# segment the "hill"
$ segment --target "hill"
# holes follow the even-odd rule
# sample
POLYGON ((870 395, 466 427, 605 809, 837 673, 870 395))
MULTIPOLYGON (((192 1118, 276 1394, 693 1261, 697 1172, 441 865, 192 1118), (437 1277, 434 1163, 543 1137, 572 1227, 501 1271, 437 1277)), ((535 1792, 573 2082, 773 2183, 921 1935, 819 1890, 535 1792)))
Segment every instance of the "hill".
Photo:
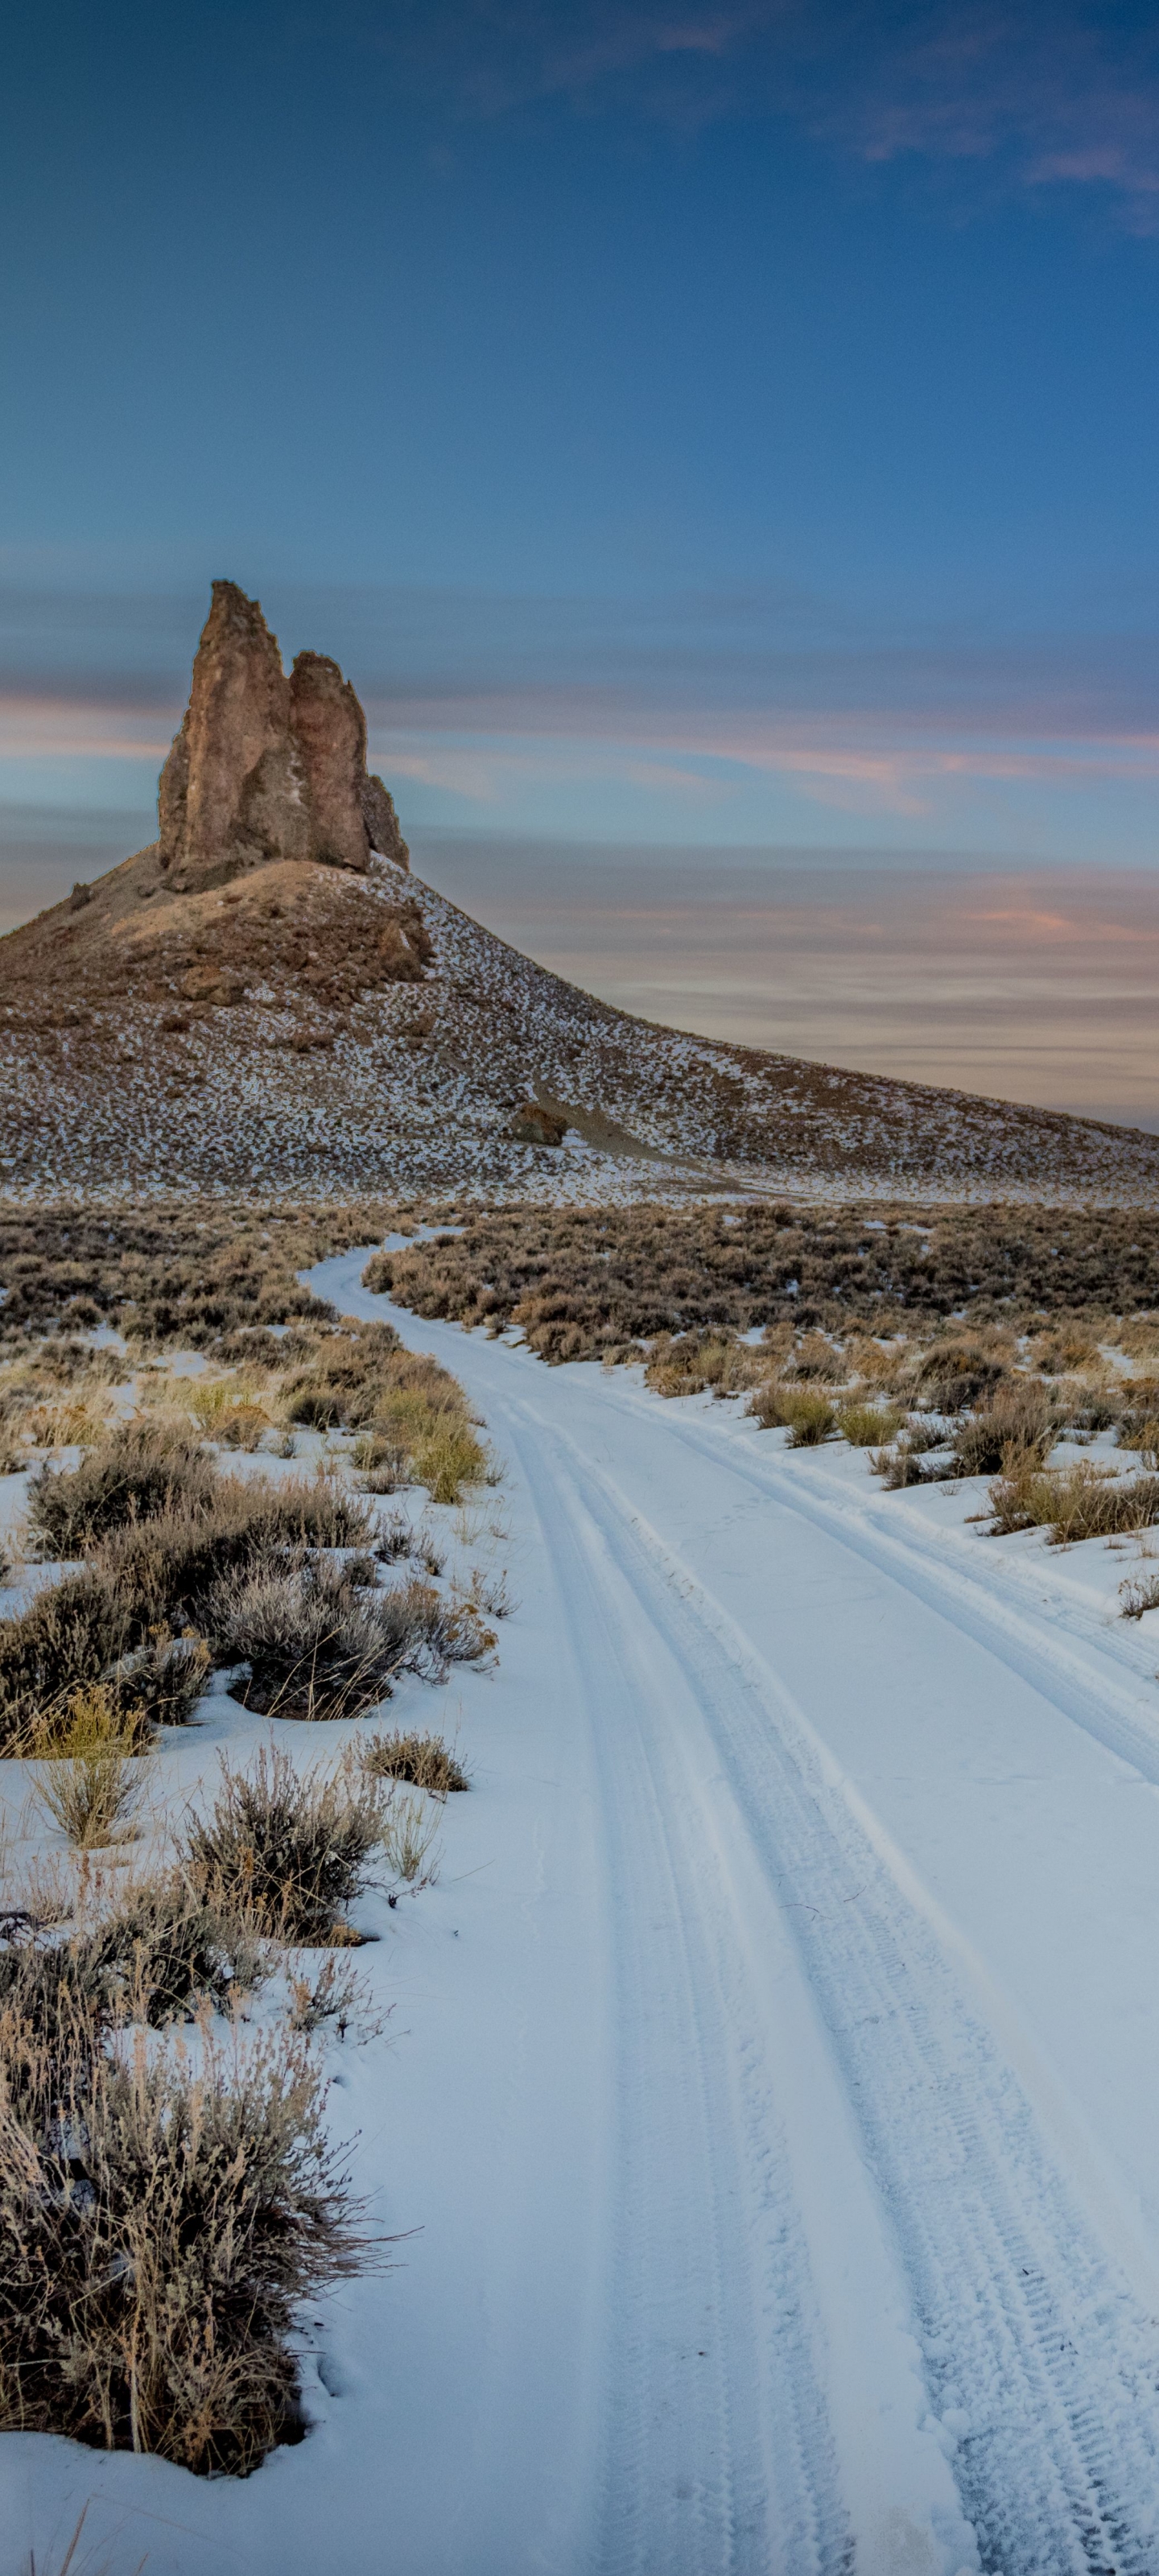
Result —
POLYGON ((258 607, 221 582, 197 656, 189 711, 161 779, 159 841, 0 941, 0 1184, 13 1194, 115 1196, 185 1190, 321 1196, 491 1194, 578 1199, 741 1190, 821 1194, 1150 1201, 1159 1182, 1159 1137, 889 1078, 864 1076, 661 1028, 612 1008, 533 963, 413 876, 387 789, 366 774, 363 711, 333 662, 301 654, 288 681, 258 607))

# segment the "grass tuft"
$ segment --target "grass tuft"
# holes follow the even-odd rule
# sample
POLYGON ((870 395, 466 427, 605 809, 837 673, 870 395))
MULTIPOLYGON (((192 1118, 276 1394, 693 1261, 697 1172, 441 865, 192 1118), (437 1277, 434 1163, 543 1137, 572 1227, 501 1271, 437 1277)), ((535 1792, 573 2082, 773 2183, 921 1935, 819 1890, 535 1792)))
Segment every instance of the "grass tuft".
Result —
POLYGON ((375 1777, 406 1782, 439 1798, 469 1788, 468 1777, 445 1740, 439 1736, 397 1732, 371 1738, 364 1747, 361 1758, 364 1769, 375 1777))

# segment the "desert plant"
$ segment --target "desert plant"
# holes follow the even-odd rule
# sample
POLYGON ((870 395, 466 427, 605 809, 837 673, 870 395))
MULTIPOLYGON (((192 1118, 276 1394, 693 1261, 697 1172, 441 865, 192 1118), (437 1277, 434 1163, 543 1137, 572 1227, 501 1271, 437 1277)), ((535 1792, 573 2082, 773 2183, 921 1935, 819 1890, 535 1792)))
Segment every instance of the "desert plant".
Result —
POLYGON ((472 1569, 469 1583, 464 1587, 457 1585, 453 1587, 457 1598, 463 1600, 482 1617, 501 1619, 510 1616, 518 1607, 506 1571, 501 1569, 487 1571, 477 1566, 472 1569))
POLYGON ((9 2013, 0 2018, 5 2113, 0 2142, 0 2422, 11 2429, 54 2431, 106 2446, 154 2452, 195 2470, 246 2473, 297 2424, 297 2369, 290 2338, 302 2298, 364 2267, 370 2249, 357 2232, 345 2172, 324 2134, 323 2089, 304 2042, 289 2035, 222 2047, 205 2027, 195 2074, 186 2055, 155 2044, 109 2053, 84 2017, 66 2016, 47 2039, 9 2013))
POLYGON ((361 1752, 363 1767, 374 1776, 406 1782, 441 1799, 451 1792, 467 1790, 468 1778, 454 1753, 440 1736, 396 1732, 392 1735, 379 1735, 368 1740, 361 1752))
POLYGON ((1122 1617, 1134 1620, 1140 1619, 1146 1612, 1159 1607, 1159 1572, 1141 1579, 1128 1579, 1118 1586, 1122 1617))
POLYGON ((404 1512, 396 1512, 387 1520, 380 1523, 375 1543, 374 1554, 380 1562, 390 1564, 409 1557, 414 1549, 414 1534, 410 1523, 404 1512))
POLYGON ((1007 1380, 995 1389, 990 1404, 964 1421, 956 1435, 954 1462, 955 1471, 962 1476, 995 1475, 1021 1454, 1034 1463, 1043 1464, 1056 1436, 1056 1424, 1045 1388, 1033 1381, 1007 1380))
POLYGON ((176 2017, 193 2018, 204 2004, 228 2012, 237 1995, 251 1992, 268 1972, 266 1952, 246 1921, 209 1903, 177 1868, 130 1885, 111 1907, 105 1906, 92 1925, 80 1927, 71 1944, 77 1974, 90 2001, 96 1995, 106 2017, 160 2026, 176 2017))
POLYGON ((143 1645, 121 1658, 112 1677, 124 1724, 134 1732, 187 1723, 206 1688, 211 1668, 211 1655, 204 1640, 191 1631, 175 1639, 164 1627, 155 1630, 143 1645))
POLYGON ((237 1691, 246 1705, 283 1718, 325 1719, 354 1716, 389 1695, 392 1679, 406 1659, 406 1640, 394 1611, 394 1596, 376 1594, 369 1600, 339 1571, 307 1559, 291 1565, 226 1576, 209 1597, 206 1616, 224 1661, 249 1663, 250 1677, 237 1691))
POLYGON ((206 1600, 226 1575, 252 1570, 295 1551, 359 1547, 374 1537, 369 1507, 357 1497, 338 1491, 324 1479, 288 1481, 278 1487, 264 1479, 216 1478, 210 1508, 198 1512, 178 1509, 112 1532, 96 1551, 95 1568, 105 1577, 136 1642, 163 1625, 204 1628, 206 1600))
POLYGON ((209 1510, 217 1480, 213 1465, 180 1434, 157 1424, 131 1423, 122 1427, 92 1451, 73 1472, 62 1472, 46 1465, 30 1483, 27 1518, 33 1540, 43 1555, 55 1558, 82 1556, 109 1532, 127 1522, 143 1521, 180 1510, 194 1514, 209 1510))
POLYGON ((827 1397, 808 1389, 788 1386, 782 1381, 770 1381, 754 1392, 747 1410, 764 1428, 783 1427, 789 1429, 789 1447, 817 1445, 832 1435, 836 1425, 836 1412, 827 1397))
POLYGON ((18 1749, 45 1714, 62 1703, 72 1688, 89 1683, 107 1671, 130 1646, 131 1621, 111 1585, 93 1572, 70 1577, 39 1594, 19 1617, 0 1622, 0 1748, 18 1749))
POLYGON ((83 1753, 36 1766, 34 1795, 75 1848, 90 1851, 132 1838, 132 1821, 143 1790, 129 1750, 114 1736, 102 1744, 94 1744, 83 1753))
POLYGON ((438 1866, 430 1857, 438 1832, 438 1820, 421 1794, 391 1798, 382 1825, 381 1840, 389 1874, 396 1884, 408 1886, 415 1893, 434 1882, 438 1866))
POLYGON ((361 2042, 381 2034, 385 2022, 375 2003, 371 1988, 344 1957, 332 1951, 308 1971, 288 1971, 290 2029, 305 2034, 313 2033, 332 2020, 341 2040, 352 2026, 361 2042))
POLYGON ((845 1364, 841 1356, 820 1332, 807 1332, 790 1355, 787 1365, 795 1377, 838 1384, 846 1374, 845 1364))
POLYGON ((904 1419, 900 1410, 878 1404, 850 1399, 837 1407, 836 1414, 836 1428, 852 1447, 868 1448, 875 1443, 886 1444, 894 1439, 904 1419))
POLYGON ((325 1945, 342 1936, 344 1911, 372 1880, 388 1802, 380 1786, 345 1769, 329 1776, 315 1769, 301 1775, 286 1754, 261 1748, 249 1772, 235 1771, 223 1757, 219 1792, 208 1817, 186 1816, 180 1860, 192 1886, 209 1902, 289 1944, 325 1945))
POLYGON ((483 1482, 487 1475, 487 1458, 482 1446, 468 1424, 450 1419, 433 1418, 429 1428, 418 1437, 411 1454, 411 1474, 414 1482, 426 1488, 432 1502, 445 1505, 460 1501, 463 1486, 483 1482))
POLYGON ((1038 1468, 1021 1457, 989 1489, 993 1515, 992 1534, 1007 1534, 1037 1526, 1049 1528, 1051 1545, 1072 1544, 1091 1537, 1110 1537, 1152 1526, 1159 1520, 1159 1477, 1147 1476, 1129 1481, 1113 1479, 1108 1472, 1083 1462, 1063 1471, 1038 1468))

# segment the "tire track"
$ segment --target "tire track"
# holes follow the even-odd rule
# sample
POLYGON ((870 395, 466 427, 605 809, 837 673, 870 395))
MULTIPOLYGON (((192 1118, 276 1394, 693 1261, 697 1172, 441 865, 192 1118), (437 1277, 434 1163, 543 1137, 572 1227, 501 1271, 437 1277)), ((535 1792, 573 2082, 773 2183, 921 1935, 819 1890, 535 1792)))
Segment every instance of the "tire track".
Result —
POLYGON ((541 1437, 513 1417, 510 1441, 530 1486, 556 1571, 574 1653, 584 1673, 602 1773, 618 1968, 617 2185, 598 2576, 852 2576, 853 2554, 827 2412, 815 2294, 759 2032, 761 2012, 710 1876, 695 1802, 659 1751, 676 1681, 662 1632, 619 1615, 599 1532, 570 1483, 549 1470, 541 1437))
POLYGON ((802 1716, 730 1619, 582 1451, 536 1409, 537 1439, 553 1451, 649 1623, 691 1682, 771 1876, 790 1910, 801 1954, 859 2118, 871 2168, 889 2209, 915 2297, 933 2408, 956 2451, 955 2474, 988 2570, 1011 2576, 1152 2576, 1159 2564, 1159 2330, 1092 2235, 1016 2078, 965 1996, 928 1922, 906 1899, 824 1768, 802 1716))
POLYGON ((671 1425, 673 1437, 760 1496, 826 1533, 990 1653, 1093 1738, 1159 1787, 1159 1708, 1153 1711, 1131 1687, 1125 1662, 1123 1683, 1093 1668, 1088 1658, 1105 1652, 1098 1639, 1081 1633, 1074 1648, 1062 1645, 1041 1613, 1027 1604, 1010 1604, 996 1599, 963 1568, 946 1563, 905 1536, 883 1530, 843 1504, 803 1490, 800 1481, 700 1431, 687 1421, 671 1425))

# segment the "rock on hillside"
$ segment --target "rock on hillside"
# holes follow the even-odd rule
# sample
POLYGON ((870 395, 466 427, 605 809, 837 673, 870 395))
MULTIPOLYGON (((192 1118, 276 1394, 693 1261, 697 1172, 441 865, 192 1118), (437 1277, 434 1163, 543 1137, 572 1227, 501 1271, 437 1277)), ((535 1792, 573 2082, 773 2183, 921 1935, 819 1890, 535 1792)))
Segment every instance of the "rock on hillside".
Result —
POLYGON ((365 872, 372 849, 406 867, 409 858, 390 796, 379 778, 366 775, 366 723, 356 694, 332 659, 308 651, 297 655, 289 680, 259 605, 229 581, 212 584, 212 606, 194 660, 190 702, 159 783, 159 864, 181 892, 223 884, 247 869, 276 859, 317 861, 365 872))
POLYGON ((367 1194, 501 1194, 589 1200, 740 1189, 806 1195, 1150 1202, 1159 1183, 1159 1139, 1128 1130, 703 1040, 631 1018, 538 967, 413 877, 388 790, 366 772, 364 714, 334 662, 300 654, 288 679, 257 604, 220 582, 195 661, 190 706, 161 778, 159 841, 0 942, 0 1187, 19 1195, 118 1197, 184 1189, 351 1198, 367 1194))

